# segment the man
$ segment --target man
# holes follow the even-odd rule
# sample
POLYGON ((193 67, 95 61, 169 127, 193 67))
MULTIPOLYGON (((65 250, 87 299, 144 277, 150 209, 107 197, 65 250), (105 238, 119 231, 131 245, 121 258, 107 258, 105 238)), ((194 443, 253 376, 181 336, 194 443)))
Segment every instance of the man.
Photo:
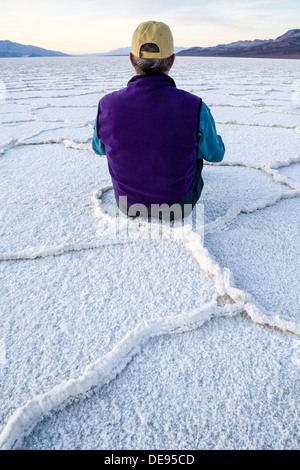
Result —
POLYGON ((176 88, 175 81, 168 75, 175 59, 172 33, 169 27, 162 22, 149 21, 139 24, 133 35, 130 60, 137 73, 124 89, 105 95, 100 101, 94 130, 93 149, 98 154, 107 156, 108 164, 117 203, 121 211, 130 216, 138 215, 176 219, 188 216, 200 197, 203 186, 202 171, 204 159, 210 162, 219 162, 223 159, 225 148, 221 137, 217 134, 214 120, 207 106, 198 96, 176 88))

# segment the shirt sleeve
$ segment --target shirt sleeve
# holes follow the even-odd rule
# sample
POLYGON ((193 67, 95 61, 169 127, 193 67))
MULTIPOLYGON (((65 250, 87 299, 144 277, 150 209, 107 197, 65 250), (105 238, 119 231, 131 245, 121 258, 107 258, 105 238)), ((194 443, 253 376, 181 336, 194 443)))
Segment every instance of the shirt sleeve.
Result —
POLYGON ((95 153, 99 155, 106 155, 105 145, 102 143, 98 136, 97 131, 97 124, 98 115, 97 117, 94 126, 94 132, 93 136, 92 147, 95 153))
POLYGON ((198 148, 198 158, 203 159, 210 162, 219 162, 223 159, 225 152, 225 147, 223 142, 221 136, 217 134, 215 122, 211 113, 209 109, 203 101, 202 103, 200 115, 198 135, 199 139, 198 148))

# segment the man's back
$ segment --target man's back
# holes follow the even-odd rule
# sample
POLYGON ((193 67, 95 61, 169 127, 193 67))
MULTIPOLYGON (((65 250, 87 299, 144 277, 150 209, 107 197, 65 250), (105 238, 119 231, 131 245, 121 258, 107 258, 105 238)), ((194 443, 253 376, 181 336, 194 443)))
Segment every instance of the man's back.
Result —
POLYGON ((173 80, 164 74, 134 76, 125 89, 104 96, 99 103, 98 122, 98 136, 105 146, 110 172, 117 197, 126 196, 129 204, 139 203, 149 207, 153 204, 173 204, 185 197, 192 189, 195 183, 195 170, 198 144, 197 140, 201 102, 200 98, 182 90, 177 89, 173 80))

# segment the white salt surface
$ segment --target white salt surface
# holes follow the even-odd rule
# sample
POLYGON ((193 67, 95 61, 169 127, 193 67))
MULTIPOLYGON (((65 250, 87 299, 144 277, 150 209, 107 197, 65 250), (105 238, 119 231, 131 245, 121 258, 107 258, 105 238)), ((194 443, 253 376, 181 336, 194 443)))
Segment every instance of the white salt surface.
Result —
POLYGON ((29 119, 24 122, 18 122, 12 123, 5 125, 1 125, 0 130, 0 155, 2 150, 11 140, 15 140, 17 142, 22 142, 25 140, 44 132, 48 130, 53 131, 57 130, 59 128, 63 128, 69 124, 62 122, 38 122, 32 119, 32 120, 29 119))
POLYGON ((179 243, 145 241, 141 239, 137 242, 110 246, 38 260, 0 263, 1 287, 2 337, 6 350, 6 361, 1 378, 1 430, 14 410, 41 393, 45 393, 63 381, 82 374, 84 368, 110 350, 141 322, 149 322, 153 319, 179 315, 201 307, 214 297, 213 282, 197 266, 179 243), (175 269, 177 273, 176 281, 173 274, 175 269))
POLYGON ((5 120, 9 120, 9 115, 12 114, 24 113, 27 112, 27 113, 31 111, 32 106, 29 103, 28 105, 24 104, 11 103, 11 104, 2 102, 0 108, 0 116, 3 121, 5 120))
POLYGON ((300 185, 300 164, 291 164, 293 165, 288 165, 290 166, 280 168, 279 171, 280 174, 285 176, 290 180, 300 185))
POLYGON ((205 165, 203 171, 204 186, 201 201, 204 205, 205 222, 208 224, 236 210, 243 210, 248 207, 249 208, 261 201, 265 201, 272 196, 278 196, 283 193, 288 191, 288 188, 277 184, 267 175, 260 171, 255 169, 238 166, 234 167, 225 167, 221 169, 215 165, 205 165))
MULTIPOLYGON (((27 100, 31 102, 31 107, 36 107, 36 108, 48 106, 58 108, 68 107, 77 108, 95 108, 97 105, 97 100, 101 98, 105 94, 104 92, 100 93, 96 83, 94 88, 98 91, 82 91, 82 94, 76 94, 76 103, 74 103, 73 97, 68 95, 68 91, 66 91, 66 96, 58 97, 41 97, 27 100)), ((62 109, 58 109, 59 112, 62 112, 62 109)), ((75 114, 77 109, 74 109, 75 114)))
POLYGON ((178 86, 199 95, 211 108, 226 147, 225 161, 218 165, 205 165, 203 172, 205 185, 196 213, 204 206, 205 250, 201 244, 201 225, 168 228, 142 221, 130 221, 118 216, 112 190, 103 190, 111 184, 106 160, 93 154, 90 146, 98 99, 104 94, 124 87, 134 73, 126 57, 72 57, 60 58, 2 60, 2 79, 6 85, 6 102, 0 105, 0 192, 0 275, 1 279, 0 314, 0 448, 49 449, 141 449, 299 449, 299 349, 300 322, 298 297, 299 275, 299 179, 300 141, 297 81, 300 71, 300 61, 205 58, 176 58, 172 75, 178 86), (160 236, 147 235, 148 229, 160 231, 160 236))
POLYGON ((97 221, 92 215, 93 210, 90 195, 101 185, 106 184, 110 181, 105 160, 97 157, 91 153, 65 148, 61 145, 34 145, 26 147, 21 146, 8 150, 1 162, 0 171, 0 191, 7 196, 0 200, 0 213, 1 217, 0 230, 1 236, 0 253, 11 253, 41 246, 48 247, 96 240, 97 221), (60 167, 64 171, 57 171, 60 167))
POLYGON ((299 197, 288 201, 283 200, 271 207, 266 208, 262 211, 257 211, 251 214, 243 215, 217 233, 208 234, 206 238, 206 245, 221 265, 229 268, 233 272, 237 287, 244 290, 253 295, 256 303, 261 305, 265 310, 282 318, 288 317, 293 320, 296 324, 300 324, 299 292, 300 276, 299 251, 300 216, 300 202, 299 197))
POLYGON ((299 134, 291 129, 278 128, 229 124, 219 124, 217 127, 219 133, 224 137, 225 145, 227 150, 225 163, 241 163, 245 165, 261 166, 270 164, 277 161, 284 161, 289 162, 291 158, 294 158, 300 155, 299 134))
POLYGON ((153 449, 265 449, 296 449, 299 445, 299 398, 294 387, 298 380, 300 342, 291 336, 256 326, 241 318, 225 319, 213 319, 196 331, 153 339, 138 353, 122 374, 108 385, 70 403, 61 412, 57 411, 44 418, 24 441, 22 449, 153 449))
POLYGON ((83 145, 90 144, 90 150, 94 153, 91 146, 93 134, 93 125, 89 124, 84 126, 78 125, 66 125, 63 127, 59 127, 49 130, 40 131, 35 135, 29 137, 24 140, 24 143, 34 143, 38 144, 49 143, 61 143, 67 147, 75 148, 80 150, 80 144, 83 145))
POLYGON ((0 123, 1 125, 8 124, 13 124, 16 122, 21 123, 19 122, 24 122, 30 120, 28 115, 29 114, 24 111, 19 111, 21 112, 9 113, 1 113, 0 116, 0 123))
POLYGON ((221 123, 233 122, 239 124, 262 126, 294 127, 300 124, 300 114, 288 114, 280 111, 276 112, 268 110, 268 107, 258 109, 252 108, 238 108, 221 106, 223 107, 213 106, 212 111, 216 122, 221 123))
MULTIPOLYGON (((93 107, 86 108, 82 107, 75 108, 69 107, 61 107, 63 108, 56 107, 52 108, 48 107, 41 109, 36 110, 32 112, 32 115, 36 117, 45 121, 52 122, 61 122, 83 124, 90 121, 94 124, 95 118, 96 113, 97 115, 97 107, 96 105, 93 107)), ((97 97, 95 96, 93 101, 97 101, 97 97)))

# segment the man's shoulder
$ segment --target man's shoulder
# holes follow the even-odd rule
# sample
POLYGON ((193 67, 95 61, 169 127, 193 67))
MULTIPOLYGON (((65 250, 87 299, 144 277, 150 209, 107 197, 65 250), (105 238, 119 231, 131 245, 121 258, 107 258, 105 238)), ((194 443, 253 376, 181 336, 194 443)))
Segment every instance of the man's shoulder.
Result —
MULTIPOLYGON (((186 103, 193 104, 199 104, 203 101, 200 97, 190 92, 183 89, 171 86, 173 87, 166 87, 164 90, 170 92, 174 99, 184 99, 186 103)), ((109 105, 117 102, 120 104, 123 100, 126 101, 128 94, 127 95, 128 90, 128 86, 121 89, 108 93, 101 98, 99 102, 100 105, 109 105)))
POLYGON ((101 104, 105 104, 111 102, 115 100, 119 100, 123 95, 124 97, 127 89, 127 87, 125 87, 123 88, 106 94, 100 99, 99 103, 101 104))
POLYGON ((201 101, 202 101, 200 97, 190 92, 183 89, 177 88, 173 89, 177 91, 174 92, 179 96, 185 97, 186 99, 191 101, 192 102, 198 103, 201 101))

